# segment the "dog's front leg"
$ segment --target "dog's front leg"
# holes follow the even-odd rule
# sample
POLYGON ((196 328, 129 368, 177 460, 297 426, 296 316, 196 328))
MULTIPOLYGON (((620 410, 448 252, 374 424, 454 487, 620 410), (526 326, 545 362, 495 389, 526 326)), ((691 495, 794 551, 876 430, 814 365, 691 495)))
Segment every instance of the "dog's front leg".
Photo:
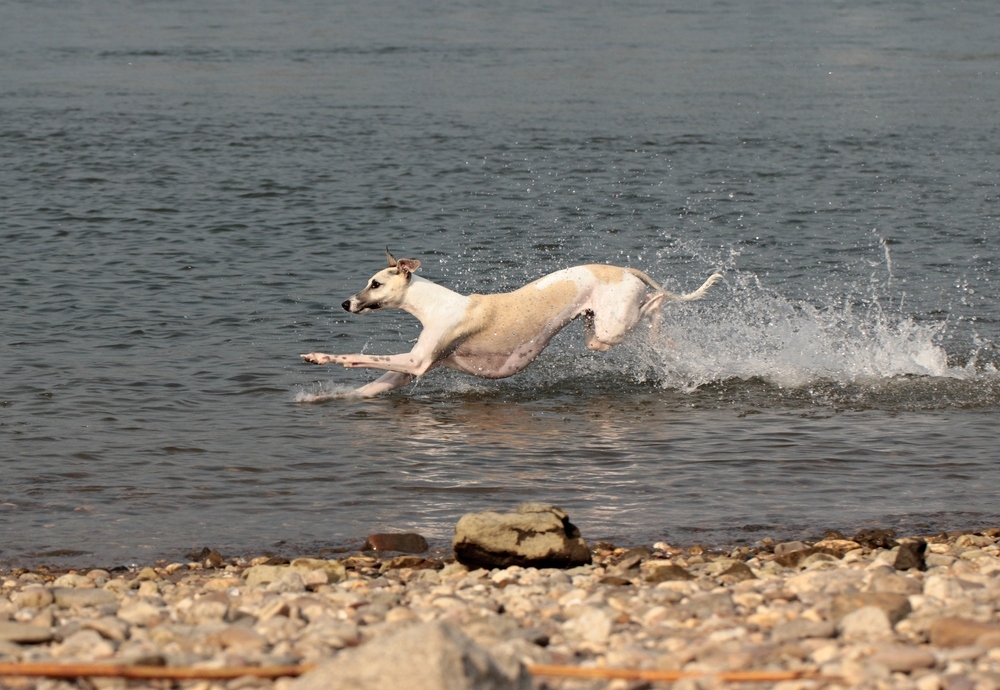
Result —
POLYGON ((336 356, 317 352, 312 352, 314 353, 303 354, 299 356, 306 362, 319 365, 323 365, 333 361, 336 356))
POLYGON ((341 364, 346 368, 371 368, 415 376, 420 376, 438 365, 442 353, 448 351, 447 340, 442 340, 438 334, 425 329, 411 352, 385 356, 358 354, 336 355, 317 353, 300 355, 307 362, 318 364, 341 364))
POLYGON ((409 384, 413 381, 415 377, 411 375, 394 372, 388 372, 376 380, 354 391, 354 395, 362 397, 372 397, 395 389, 409 384))
POLYGON ((416 376, 420 376, 435 366, 435 360, 430 357, 425 357, 414 351, 413 352, 386 356, 356 354, 333 356, 332 362, 341 364, 346 368, 372 368, 416 376))
POLYGON ((414 376, 421 376, 434 366, 436 362, 432 357, 422 355, 415 350, 409 353, 382 356, 376 355, 353 354, 345 355, 333 355, 322 353, 313 353, 301 355, 304 361, 316 364, 325 364, 330 363, 341 364, 346 368, 374 368, 414 376))

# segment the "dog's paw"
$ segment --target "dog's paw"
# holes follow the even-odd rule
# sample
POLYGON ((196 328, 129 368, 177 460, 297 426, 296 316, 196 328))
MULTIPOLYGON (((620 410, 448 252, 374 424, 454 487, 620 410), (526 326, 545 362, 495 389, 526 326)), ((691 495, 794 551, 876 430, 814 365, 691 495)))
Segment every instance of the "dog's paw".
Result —
POLYGON ((334 357, 323 353, 315 352, 311 353, 299 355, 305 362, 320 365, 326 364, 332 361, 334 357))

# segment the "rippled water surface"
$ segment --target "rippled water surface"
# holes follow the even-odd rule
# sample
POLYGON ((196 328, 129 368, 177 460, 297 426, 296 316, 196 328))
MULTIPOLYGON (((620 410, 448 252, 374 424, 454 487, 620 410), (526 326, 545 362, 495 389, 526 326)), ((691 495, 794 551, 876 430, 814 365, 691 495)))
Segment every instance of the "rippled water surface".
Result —
POLYGON ((1000 522, 997 451, 1000 186, 1000 66, 997 4, 688 2, 404 3, 114 1, 78 4, 57 1, 0 4, 0 526, 0 562, 118 563, 175 557, 206 544, 232 554, 354 547, 372 530, 415 529, 444 545, 462 513, 538 499, 563 505, 589 539, 727 543, 879 525, 914 530, 956 529, 1000 522), (491 382, 439 370, 379 400, 357 401, 342 397, 376 373, 300 364, 302 351, 393 353, 409 349, 419 326, 403 312, 348 315, 338 305, 384 265, 384 246, 422 261, 421 275, 464 293, 507 290, 559 268, 598 261, 642 268, 673 291, 690 291, 717 269, 726 276, 701 302, 667 306, 659 335, 642 330, 610 354, 590 353, 572 323, 527 371, 491 382))

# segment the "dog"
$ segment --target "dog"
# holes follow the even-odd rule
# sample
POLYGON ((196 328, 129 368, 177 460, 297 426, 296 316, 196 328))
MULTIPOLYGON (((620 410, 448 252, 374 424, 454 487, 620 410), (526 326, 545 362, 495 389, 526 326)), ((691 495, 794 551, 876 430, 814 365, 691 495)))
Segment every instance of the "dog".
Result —
POLYGON ((405 385, 434 368, 443 366, 476 376, 492 379, 506 378, 521 371, 538 356, 556 334, 571 321, 582 317, 586 347, 603 352, 622 342, 642 318, 650 318, 655 326, 663 300, 688 301, 700 299, 722 275, 713 273, 697 291, 674 295, 638 269, 596 264, 585 265, 559 270, 510 293, 462 295, 414 274, 422 263, 409 257, 396 260, 386 248, 387 267, 375 274, 365 288, 342 303, 343 309, 357 315, 388 308, 406 310, 420 321, 424 328, 411 352, 385 356, 358 354, 334 355, 316 352, 300 355, 305 362, 319 365, 334 363, 350 368, 375 368, 389 373, 354 391, 356 396, 371 397, 405 385))

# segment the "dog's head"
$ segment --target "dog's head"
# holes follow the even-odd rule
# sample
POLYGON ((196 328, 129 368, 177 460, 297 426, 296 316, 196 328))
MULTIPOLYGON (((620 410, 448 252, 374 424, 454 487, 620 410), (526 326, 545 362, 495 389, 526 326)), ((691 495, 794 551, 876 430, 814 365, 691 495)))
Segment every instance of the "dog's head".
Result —
POLYGON ((374 275, 364 289, 343 302, 342 307, 347 311, 358 314, 365 313, 383 308, 398 308, 402 304, 403 296, 411 281, 413 272, 419 268, 421 262, 416 259, 405 258, 397 260, 393 257, 387 247, 386 252, 388 266, 374 275))

